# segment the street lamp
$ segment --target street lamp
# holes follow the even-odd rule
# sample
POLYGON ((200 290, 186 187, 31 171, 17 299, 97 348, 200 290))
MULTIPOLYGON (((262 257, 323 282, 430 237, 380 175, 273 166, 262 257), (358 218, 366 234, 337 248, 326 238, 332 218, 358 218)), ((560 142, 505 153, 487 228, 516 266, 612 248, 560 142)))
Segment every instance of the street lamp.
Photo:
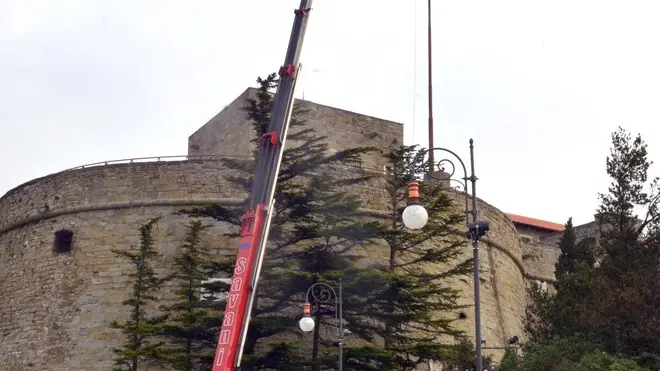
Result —
POLYGON ((340 277, 337 291, 331 286, 325 283, 319 282, 310 286, 307 291, 303 311, 303 316, 299 322, 300 329, 304 332, 311 332, 315 327, 315 320, 310 316, 320 308, 322 304, 330 304, 334 305, 335 317, 337 321, 338 337, 338 370, 343 371, 343 339, 344 331, 343 327, 342 288, 342 282, 340 277), (312 307, 310 300, 310 296, 314 303, 314 311, 312 307))
MULTIPOLYGON (((471 240, 473 249, 473 264, 475 311, 475 336, 476 348, 475 352, 477 371, 483 371, 481 327, 479 269, 479 239, 485 235, 489 229, 488 221, 477 221, 476 183, 477 179, 474 173, 474 149, 473 140, 470 138, 470 155, 471 175, 468 176, 466 166, 460 157, 452 151, 444 148, 432 148, 422 153, 421 156, 429 154, 429 162, 422 165, 415 173, 422 170, 431 178, 440 181, 454 181, 460 184, 458 190, 463 192, 465 199, 466 222, 468 229, 466 236, 471 240), (433 164, 433 152, 447 153, 457 160, 463 171, 464 176, 461 180, 452 179, 457 167, 451 159, 443 159, 433 164), (472 197, 472 204, 471 211, 468 207, 469 196, 468 191, 468 180, 471 184, 472 197), (449 164, 452 168, 451 173, 445 173, 444 164, 449 164), (436 168, 443 176, 438 178, 432 170, 436 168)), ((428 213, 420 202, 420 183, 412 180, 408 185, 409 197, 408 205, 402 215, 403 222, 406 227, 413 230, 422 229, 428 221, 428 213)))

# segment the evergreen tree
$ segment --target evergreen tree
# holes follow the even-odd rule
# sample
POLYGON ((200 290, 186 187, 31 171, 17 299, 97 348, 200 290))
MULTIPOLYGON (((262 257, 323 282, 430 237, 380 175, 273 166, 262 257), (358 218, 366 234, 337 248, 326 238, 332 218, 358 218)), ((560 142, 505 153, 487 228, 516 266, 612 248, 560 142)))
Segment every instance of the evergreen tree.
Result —
POLYGON ((538 285, 532 285, 528 290, 528 294, 531 299, 525 313, 525 330, 532 341, 543 341, 558 335, 571 336, 576 333, 586 330, 583 324, 584 316, 589 314, 586 303, 589 299, 593 288, 595 258, 591 239, 586 239, 576 244, 577 238, 572 222, 572 218, 569 218, 562 233, 559 243, 560 255, 556 264, 555 275, 557 280, 555 284, 556 294, 552 295, 547 291, 542 290, 538 285))
POLYGON ((612 370, 623 371, 649 371, 654 369, 638 365, 639 361, 629 357, 604 352, 597 344, 582 338, 559 338, 540 343, 533 343, 525 345, 523 351, 524 356, 520 357, 508 350, 500 365, 499 371, 608 371, 612 370))
POLYGON ((157 299, 156 294, 161 288, 164 280, 157 277, 152 266, 152 260, 157 257, 158 253, 154 247, 153 227, 160 218, 155 218, 140 227, 140 244, 137 251, 111 250, 117 255, 130 261, 135 268, 135 272, 130 274, 132 281, 132 292, 131 297, 122 303, 131 311, 129 319, 121 323, 113 320, 111 327, 120 330, 127 337, 122 346, 112 349, 116 356, 114 370, 121 371, 125 370, 136 371, 144 364, 161 361, 164 357, 163 343, 158 341, 157 337, 165 318, 164 316, 151 316, 149 313, 157 299))
POLYGON ((520 358, 517 353, 516 349, 509 348, 505 350, 505 352, 499 365, 498 371, 520 371, 520 358))
POLYGON ((559 243, 560 255, 555 266, 555 276, 559 277, 572 272, 574 260, 573 252, 575 248, 577 238, 572 223, 572 218, 569 218, 565 225, 565 228, 560 239, 559 243))
POLYGON ((454 347, 442 341, 462 335, 453 325, 452 313, 463 307, 456 304, 461 292, 454 288, 457 280, 466 276, 472 271, 472 259, 463 260, 465 240, 456 236, 455 231, 464 228, 465 216, 454 212, 452 199, 447 192, 452 192, 428 181, 422 184, 423 203, 429 214, 428 222, 424 229, 417 231, 407 229, 400 220, 407 198, 407 188, 409 181, 416 179, 416 173, 423 165, 422 152, 415 146, 400 146, 394 150, 382 152, 390 164, 388 174, 384 176, 385 189, 390 202, 388 206, 390 216, 379 225, 380 235, 388 252, 388 259, 382 264, 378 264, 362 272, 360 286, 362 296, 348 305, 362 312, 362 320, 358 327, 364 330, 362 336, 374 345, 350 350, 349 367, 360 370, 411 370, 429 361, 443 361, 450 357, 454 347), (373 340, 382 342, 383 346, 375 344, 373 340))
MULTIPOLYGON (((443 371, 475 371, 476 368, 474 343, 465 337, 459 337, 458 342, 451 348, 451 352, 446 356, 446 360, 440 362, 443 371)), ((489 370, 492 363, 492 356, 482 356, 482 365, 484 370, 489 370)))
MULTIPOLYGON (((566 360, 567 370, 594 370, 603 365, 609 369, 633 369, 629 360, 634 358, 640 366, 659 371, 658 361, 660 352, 660 261, 660 216, 658 212, 660 189, 657 179, 649 181, 647 173, 651 163, 648 159, 647 146, 639 135, 633 138, 620 128, 612 136, 612 147, 606 163, 607 172, 612 181, 606 194, 601 194, 599 212, 602 231, 597 252, 600 262, 598 267, 593 266, 594 240, 581 241, 575 248, 571 259, 563 259, 558 263, 557 294, 552 297, 540 322, 551 329, 549 337, 533 338, 533 347, 526 350, 522 365, 532 365, 521 370, 540 369, 559 370, 556 355, 547 352, 561 352, 560 342, 590 345, 566 360), (531 361, 547 354, 547 367, 531 361), (642 212, 642 217, 637 217, 636 212, 642 212), (610 353, 604 355, 598 348, 610 353)), ((563 239, 562 254, 572 245, 569 238, 563 239)))
POLYGON ((658 210, 658 178, 648 183, 648 170, 651 164, 648 158, 647 145, 639 134, 633 139, 624 129, 620 128, 612 134, 612 147, 606 161, 606 170, 612 181, 608 189, 608 193, 599 195, 601 203, 598 211, 603 221, 614 228, 604 233, 606 240, 603 247, 612 258, 616 258, 618 250, 624 250, 611 245, 611 240, 621 240, 627 238, 637 238, 644 230, 648 226, 657 222, 659 217, 658 210), (645 208, 645 216, 642 220, 638 220, 635 214, 635 207, 645 208))
POLYGON ((525 314, 523 323, 525 332, 530 341, 535 342, 540 342, 552 338, 555 334, 555 328, 556 324, 554 319, 556 311, 555 309, 556 297, 554 297, 546 290, 542 290, 539 284, 532 283, 527 289, 527 294, 529 299, 529 303, 525 309, 525 314))
POLYGON ((184 371, 209 370, 212 365, 216 343, 217 328, 221 325, 222 318, 217 314, 224 308, 224 301, 220 301, 220 293, 229 290, 228 284, 211 280, 218 274, 218 266, 214 261, 207 248, 201 241, 201 231, 206 228, 198 219, 192 219, 188 222, 185 242, 180 252, 174 259, 174 273, 169 278, 175 283, 173 292, 176 296, 174 303, 163 308, 168 317, 168 321, 163 327, 162 333, 168 341, 169 345, 167 349, 167 362, 172 369, 184 371))
MULTIPOLYGON (((364 253, 363 247, 367 247, 375 236, 377 231, 374 224, 364 220, 358 212, 361 202, 357 196, 342 189, 342 176, 338 174, 333 175, 322 171, 317 175, 312 173, 305 197, 310 203, 305 220, 295 221, 294 228, 307 237, 304 245, 287 250, 280 250, 276 255, 278 264, 281 268, 281 261, 294 262, 285 269, 281 269, 278 277, 268 278, 268 288, 263 293, 271 297, 277 297, 293 283, 297 283, 302 294, 312 285, 319 282, 325 283, 337 289, 338 280, 342 278, 350 285, 357 269, 356 264, 364 253), (334 178, 337 182, 327 182, 334 178)), ((337 357, 336 350, 336 335, 333 330, 330 338, 322 337, 324 326, 332 329, 336 328, 335 311, 335 295, 328 303, 310 302, 318 310, 314 313, 316 326, 312 334, 312 370, 318 370, 322 368, 335 369, 337 357)), ((350 294, 344 296, 344 302, 350 302, 354 299, 350 294)), ((351 312, 344 310, 344 317, 350 319, 351 312)), ((291 301, 290 296, 281 299, 291 301)))
POLYGON ((599 270, 601 274, 598 281, 597 296, 599 300, 592 310, 596 312, 596 322, 592 324, 607 343, 610 350, 632 355, 642 352, 660 353, 660 301, 657 296, 660 291, 660 246, 657 234, 660 218, 657 207, 660 200, 660 187, 657 178, 649 182, 648 171, 651 163, 648 159, 647 145, 638 134, 634 139, 620 127, 612 136, 612 148, 607 160, 607 172, 612 180, 608 194, 600 194, 601 204, 599 212, 607 226, 600 239, 603 256, 599 270), (636 214, 637 209, 643 212, 641 219, 636 214))
POLYGON ((555 273, 558 283, 558 290, 561 290, 561 284, 565 281, 570 280, 571 276, 578 273, 584 267, 593 267, 596 261, 594 247, 594 240, 589 237, 578 242, 577 237, 572 222, 572 218, 569 218, 561 235, 559 243, 560 255, 555 265, 555 273))
MULTIPOLYGON (((244 349, 243 370, 268 368, 266 360, 276 360, 282 369, 294 369, 301 365, 300 355, 295 351, 295 344, 285 341, 271 339, 276 335, 301 336, 297 326, 302 310, 301 297, 312 283, 320 281, 336 282, 340 272, 350 264, 349 252, 366 242, 373 228, 358 219, 359 199, 345 190, 370 178, 361 171, 351 168, 350 164, 359 161, 361 154, 369 152, 372 148, 356 148, 330 153, 325 137, 317 135, 313 129, 305 126, 304 115, 306 111, 299 105, 294 105, 290 126, 275 194, 275 208, 270 228, 268 245, 244 349), (258 343, 265 351, 256 353, 258 343)), ((251 159, 224 159, 225 166, 235 171, 228 179, 239 187, 249 192, 252 184, 257 156, 262 147, 260 139, 267 129, 274 98, 272 92, 277 86, 278 81, 274 73, 264 79, 258 78, 259 87, 256 97, 248 99, 246 109, 254 132, 255 156, 251 159)), ((206 216, 238 226, 243 208, 234 208, 214 205, 209 207, 187 211, 189 215, 206 216)), ((329 314, 325 310, 320 312, 319 323, 312 339, 315 356, 321 356, 318 349, 332 346, 331 342, 321 338, 319 329, 326 324, 324 318, 329 314)))

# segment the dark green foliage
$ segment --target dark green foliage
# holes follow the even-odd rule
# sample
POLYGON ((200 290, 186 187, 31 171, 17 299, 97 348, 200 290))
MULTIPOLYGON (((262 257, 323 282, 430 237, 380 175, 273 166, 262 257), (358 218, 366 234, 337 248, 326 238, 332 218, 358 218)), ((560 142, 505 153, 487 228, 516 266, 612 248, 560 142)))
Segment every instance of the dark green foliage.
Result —
POLYGON ((557 292, 555 296, 533 296, 534 302, 528 313, 533 312, 536 322, 527 320, 531 343, 521 365, 530 365, 535 358, 539 363, 520 370, 544 369, 551 370, 636 370, 635 360, 640 367, 660 371, 658 359, 660 352, 660 253, 660 216, 657 211, 660 200, 660 187, 657 179, 649 181, 647 173, 651 164, 648 158, 647 145, 639 135, 634 138, 620 128, 612 136, 612 147, 606 163, 606 170, 612 181, 606 194, 600 194, 599 220, 602 233, 597 240, 587 239, 578 243, 566 233, 562 241, 562 257, 557 266, 557 292), (597 345, 568 357, 571 353, 568 342, 577 335, 588 338, 589 342, 597 345), (594 268, 594 255, 598 258, 599 264, 594 268), (573 252, 564 256, 565 251, 573 252))
POLYGON ((599 211, 604 217, 604 222, 609 224, 602 236, 600 242, 603 252, 597 290, 600 299, 594 309, 600 319, 596 325, 600 336, 607 339, 608 350, 634 355, 646 352, 660 354, 660 301, 657 296, 660 291, 660 246, 656 237, 659 223, 658 206, 660 191, 657 178, 649 182, 647 173, 651 163, 648 159, 647 146, 640 136, 633 138, 622 129, 612 134, 613 147, 607 161, 607 171, 612 180, 608 194, 600 196, 601 204, 599 211), (639 219, 635 214, 640 209, 644 212, 639 219))
POLYGON ((521 370, 556 371, 571 371, 575 369, 576 365, 584 355, 592 352, 597 349, 597 345, 577 338, 563 338, 541 343, 531 344, 525 347, 523 351, 525 355, 521 363, 521 370))
POLYGON ((390 217, 379 225, 380 235, 389 250, 389 260, 361 272, 350 286, 359 288, 360 295, 347 305, 362 315, 351 318, 351 328, 360 329, 358 335, 366 340, 383 339, 384 349, 365 347, 360 350, 364 357, 352 356, 350 361, 354 369, 365 370, 411 370, 431 360, 445 361, 453 351, 452 345, 439 343, 440 337, 449 337, 462 335, 453 325, 456 311, 461 308, 457 303, 460 293, 454 286, 456 279, 463 278, 471 271, 473 261, 463 259, 464 240, 455 235, 456 229, 464 228, 465 215, 452 213, 452 200, 446 192, 452 191, 425 183, 422 188, 425 197, 423 203, 429 214, 429 221, 426 227, 419 231, 413 231, 406 228, 401 221, 401 215, 405 206, 408 182, 416 178, 416 170, 424 165, 418 149, 414 146, 401 146, 382 154, 388 159, 390 172, 385 176, 386 190, 390 200, 390 217), (424 269, 431 266, 439 267, 433 272, 424 269))
POLYGON ((536 285, 532 284, 528 291, 531 301, 526 309, 525 318, 525 329, 531 341, 539 341, 546 340, 558 335, 563 336, 571 336, 576 333, 589 332, 589 327, 584 325, 592 320, 592 312, 589 306, 594 298, 591 294, 594 292, 595 276, 593 244, 591 239, 586 239, 577 243, 571 217, 566 224, 559 243, 560 255, 556 265, 555 273, 557 281, 555 285, 556 295, 551 295, 548 291, 543 291, 536 285))
POLYGON ((507 348, 501 361, 500 360, 498 371, 519 371, 521 366, 520 365, 520 358, 518 355, 518 348, 507 348))
MULTIPOLYGON (((640 234, 647 225, 656 222, 658 217, 658 180, 654 179, 651 183, 651 193, 648 192, 648 170, 651 164, 648 158, 647 146, 639 134, 633 139, 624 129, 620 128, 612 134, 612 147, 606 162, 607 174, 613 179, 608 189, 608 193, 599 195, 601 203, 598 211, 603 217, 604 221, 614 227, 606 236, 610 239, 616 239, 629 238, 640 234), (646 206, 646 216, 640 225, 634 214, 635 208, 640 206, 646 206)), ((616 251, 608 251, 609 255, 616 255, 616 251)))
POLYGON ((572 274, 579 270, 582 265, 593 266, 595 262, 594 252, 591 245, 588 240, 584 240, 578 243, 574 228, 572 222, 572 217, 567 222, 559 243, 559 248, 561 253, 556 264, 555 274, 557 278, 572 274))
POLYGON ((152 260, 159 255, 154 247, 153 227, 159 219, 155 218, 140 227, 140 233, 141 239, 138 251, 112 250, 117 255, 129 261, 136 270, 128 276, 132 279, 132 296, 121 304, 130 309, 130 318, 122 323, 115 321, 111 324, 112 328, 119 329, 127 337, 121 347, 113 349, 115 356, 115 371, 125 370, 136 371, 145 364, 158 361, 164 358, 163 343, 157 340, 157 336, 162 327, 165 316, 152 316, 148 314, 153 308, 157 293, 162 287, 164 280, 157 277, 152 266, 152 260))
POLYGON ((566 224, 559 243, 560 255, 556 264, 555 274, 557 277, 572 273, 573 269, 574 257, 572 253, 575 248, 577 238, 573 227, 572 218, 569 218, 566 224))
MULTIPOLYGON (((261 370, 270 370, 305 371, 309 370, 307 361, 299 354, 297 343, 282 341, 275 344, 264 354, 259 355, 251 354, 245 356, 244 364, 249 366, 250 369, 261 370)), ((244 365, 242 369, 246 368, 244 365)))
MULTIPOLYGON (((302 361, 294 343, 272 340, 274 335, 303 336, 300 341, 312 343, 316 367, 324 367, 325 354, 336 352, 332 341, 321 337, 318 329, 327 325, 335 325, 327 318, 335 316, 326 308, 321 309, 318 327, 310 337, 301 335, 297 323, 302 313, 302 295, 312 283, 322 281, 335 285, 343 270, 352 265, 352 260, 347 253, 368 243, 375 230, 369 223, 361 221, 357 212, 361 202, 357 197, 346 192, 347 186, 359 184, 370 178, 357 167, 348 165, 358 162, 361 155, 373 150, 369 148, 354 148, 331 153, 324 137, 316 134, 313 129, 306 127, 303 118, 306 112, 302 105, 295 105, 293 111, 274 198, 275 205, 269 233, 269 243, 262 269, 250 325, 245 345, 243 371, 266 368, 274 361, 280 369, 294 369, 301 367, 302 361), (258 346, 266 352, 256 352, 258 346)), ((247 101, 246 109, 254 133, 255 155, 253 159, 224 159, 225 166, 235 171, 227 178, 239 188, 249 192, 253 183, 255 164, 262 143, 257 139, 267 130, 274 97, 272 93, 278 82, 275 73, 264 79, 258 79, 259 87, 256 97, 247 101)), ((192 215, 211 217, 218 221, 239 225, 243 208, 231 208, 216 205, 187 212, 192 215)))
MULTIPOLYGON (((450 352, 446 355, 446 360, 439 362, 442 366, 443 371, 476 371, 475 352, 475 344, 465 337, 460 337, 457 343, 453 347, 449 348, 450 352)), ((482 364, 484 370, 488 370, 492 363, 492 356, 482 356, 482 364)))
POLYGON ((524 357, 520 357, 508 350, 500 364, 500 371, 646 371, 652 369, 639 366, 637 361, 629 357, 623 356, 617 356, 604 352, 599 345, 583 338, 571 337, 572 338, 556 339, 545 342, 530 344, 524 347, 524 357))
POLYGON ((229 285, 219 281, 209 282, 218 272, 218 267, 214 262, 206 246, 201 242, 200 233, 205 228, 199 220, 191 219, 187 226, 186 240, 179 253, 174 259, 174 273, 170 278, 173 282, 173 292, 176 296, 175 302, 163 308, 168 317, 167 323, 163 327, 161 334, 168 340, 167 355, 167 362, 171 369, 184 371, 207 370, 211 368, 216 344, 217 328, 221 326, 222 317, 220 315, 225 303, 219 299, 219 295, 229 290, 229 285))
POLYGON ((612 355, 598 350, 584 356, 580 361, 580 370, 589 371, 599 371, 603 370, 612 371, 647 371, 651 369, 642 367, 636 362, 636 360, 625 357, 612 355))
POLYGON ((529 298, 529 303, 525 309, 524 326, 525 331, 530 341, 536 342, 548 339, 554 336, 555 326, 554 315, 555 317, 555 303, 557 299, 548 292, 541 289, 540 285, 532 283, 527 290, 527 294, 529 298))

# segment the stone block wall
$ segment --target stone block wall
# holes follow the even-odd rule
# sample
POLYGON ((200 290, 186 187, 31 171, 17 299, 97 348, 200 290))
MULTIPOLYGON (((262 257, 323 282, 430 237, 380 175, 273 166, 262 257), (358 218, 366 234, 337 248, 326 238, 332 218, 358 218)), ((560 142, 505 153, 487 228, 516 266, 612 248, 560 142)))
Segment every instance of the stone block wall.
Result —
MULTIPOLYGON (((112 348, 118 346, 125 339, 117 330, 109 329, 113 320, 124 321, 129 314, 121 303, 129 297, 131 288, 128 275, 135 270, 130 264, 114 255, 110 249, 130 249, 139 245, 139 225, 155 215, 163 218, 155 228, 155 244, 164 256, 154 261, 159 276, 169 272, 171 259, 183 242, 186 221, 184 217, 172 215, 176 207, 157 206, 146 208, 98 211, 66 215, 36 223, 27 228, 15 229, 0 236, 0 281, 0 294, 4 298, 0 304, 0 363, 5 370, 107 370, 112 368, 112 348), (71 229, 74 233, 73 249, 71 253, 54 254, 53 249, 53 232, 61 228, 71 229)), ((215 251, 228 246, 219 233, 221 228, 215 225, 214 231, 205 231, 204 241, 215 251)))
MULTIPOLYGON (((482 326, 482 339, 486 339, 486 346, 498 347, 505 345, 507 340, 515 334, 523 338, 522 327, 522 318, 526 301, 525 284, 525 273, 521 263, 521 248, 516 229, 503 212, 482 200, 478 200, 478 210, 479 220, 489 221, 490 229, 486 237, 481 240, 479 253, 480 267, 480 295, 482 326)), ((472 278, 458 284, 464 294, 461 302, 471 308, 466 310, 467 320, 458 321, 459 326, 474 340, 474 289, 472 278)), ((493 354, 497 360, 504 354, 498 350, 485 350, 483 354, 493 354)), ((464 204, 463 195, 455 192, 456 204, 464 204)), ((466 256, 471 258, 473 251, 470 244, 466 244, 466 256)))
MULTIPOLYGON (((316 135, 324 137, 329 146, 329 151, 334 152, 359 147, 365 147, 388 148, 395 139, 402 145, 403 133, 403 125, 398 123, 359 114, 302 100, 296 99, 294 103, 294 110, 299 109, 305 113, 296 118, 305 121, 305 128, 313 128, 316 135)), ((189 155, 208 154, 235 155, 252 155, 253 146, 250 142, 254 137, 254 133, 243 108, 246 103, 246 99, 256 97, 257 89, 249 88, 230 104, 192 135, 188 139, 189 155)), ((383 169, 384 161, 378 154, 363 157, 362 167, 379 171, 383 169)), ((293 134, 300 131, 301 127, 295 128, 291 127, 288 133, 293 134)), ((287 139, 287 148, 300 144, 287 139)))
MULTIPOLYGON (((61 173, 35 180, 13 190, 0 199, 0 298, 0 364, 3 370, 109 370, 112 365, 112 347, 119 345, 120 335, 109 327, 111 320, 125 318, 127 314, 121 304, 131 292, 127 274, 131 271, 130 265, 115 256, 110 249, 127 249, 139 245, 139 225, 154 217, 163 217, 155 229, 156 243, 164 257, 157 262, 158 273, 166 273, 170 267, 164 263, 177 251, 184 238, 186 217, 172 214, 183 207, 207 204, 211 202, 231 204, 237 202, 223 178, 218 175, 218 161, 203 162, 188 161, 172 163, 163 162, 113 165, 61 173), (54 253, 54 232, 62 229, 73 230, 73 250, 68 253, 54 253)), ((222 236, 226 227, 213 222, 213 229, 205 230, 203 239, 216 254, 234 253, 234 246, 222 236)))
POLYGON ((230 155, 251 155, 251 148, 247 145, 249 140, 253 138, 252 127, 248 123, 248 118, 246 112, 242 109, 246 104, 246 99, 254 97, 256 93, 256 89, 247 89, 238 97, 188 138, 188 155, 205 155, 209 154, 230 155))
MULTIPOLYGON (((138 226, 153 216, 163 217, 156 227, 156 243, 166 259, 176 252, 183 238, 185 218, 171 214, 182 207, 218 203, 237 204, 245 194, 235 195, 222 176, 226 173, 217 160, 138 163, 102 166, 59 173, 29 182, 7 193, 0 200, 0 293, 4 299, 0 304, 0 363, 10 370, 96 370, 109 368, 112 360, 111 348, 119 344, 121 337, 108 325, 117 315, 126 316, 121 305, 129 293, 128 276, 131 267, 115 257, 110 249, 125 249, 139 245, 138 226), (56 254, 53 249, 54 232, 66 228, 75 232, 72 253, 56 254)), ((492 344, 499 343, 520 332, 520 315, 524 306, 523 274, 515 257, 520 255, 520 248, 515 230, 504 214, 490 205, 479 200, 480 217, 491 222, 491 231, 481 250, 483 334, 492 344)), ((375 179, 356 191, 365 196, 367 212, 376 217, 388 212, 382 197, 382 180, 375 179)), ((222 225, 206 232, 205 240, 219 254, 234 253, 234 245, 222 239, 222 225)), ((471 276, 458 284, 464 293, 464 303, 470 306, 473 301, 471 276)), ((474 330, 473 314, 466 309, 467 318, 456 323, 470 335, 474 330)), ((386 259, 384 250, 375 247, 364 252, 367 261, 386 259)), ((461 194, 450 191, 456 199, 457 210, 461 212, 465 204, 461 194)), ((168 272, 163 259, 158 264, 159 272, 168 272)), ((471 257, 471 249, 466 243, 465 258, 471 257)))
POLYGON ((146 162, 140 163, 114 164, 58 173, 53 175, 33 180, 11 190, 0 199, 3 213, 0 222, 0 232, 13 225, 28 222, 34 218, 59 214, 70 211, 75 212, 94 208, 100 205, 117 208, 130 203, 132 207, 144 205, 159 204, 174 205, 178 202, 186 204, 188 199, 197 203, 224 198, 238 199, 243 200, 246 196, 245 192, 238 193, 220 172, 228 173, 217 159, 212 158, 207 160, 146 162))
POLYGON ((535 276, 529 278, 537 278, 546 282, 543 278, 547 278, 547 281, 554 281, 555 275, 555 264, 559 256, 560 252, 557 245, 543 242, 537 242, 535 243, 522 243, 523 253, 522 257, 524 261, 526 271, 531 276, 535 276))

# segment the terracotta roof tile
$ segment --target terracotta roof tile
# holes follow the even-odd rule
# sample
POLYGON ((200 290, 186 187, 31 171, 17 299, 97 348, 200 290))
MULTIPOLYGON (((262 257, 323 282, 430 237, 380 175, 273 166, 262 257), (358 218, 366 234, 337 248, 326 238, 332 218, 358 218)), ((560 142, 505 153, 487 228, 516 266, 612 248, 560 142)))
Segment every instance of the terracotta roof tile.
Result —
POLYGON ((514 214, 506 213, 507 217, 515 224, 521 224, 533 227, 556 231, 562 231, 565 229, 564 225, 547 221, 518 215, 514 214))

